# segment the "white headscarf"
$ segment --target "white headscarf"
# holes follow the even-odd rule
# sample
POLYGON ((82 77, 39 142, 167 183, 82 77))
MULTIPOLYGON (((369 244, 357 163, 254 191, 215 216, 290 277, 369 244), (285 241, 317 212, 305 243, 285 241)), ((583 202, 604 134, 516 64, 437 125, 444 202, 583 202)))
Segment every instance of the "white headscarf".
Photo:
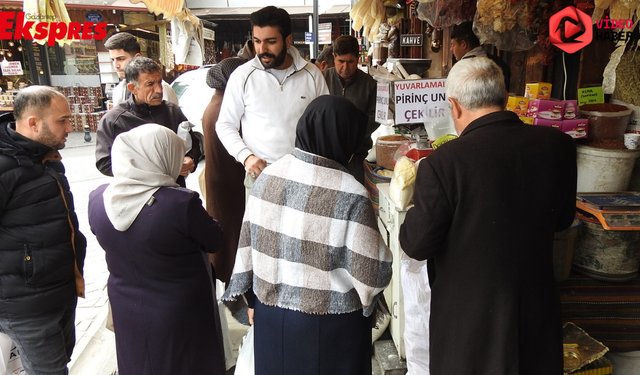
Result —
POLYGON ((105 189, 103 197, 106 213, 113 226, 119 231, 126 231, 133 223, 144 206, 159 188, 165 186, 175 187, 179 186, 175 181, 179 175, 182 165, 186 147, 185 141, 169 128, 156 124, 145 124, 135 128, 116 137, 111 151, 112 169, 114 176, 113 182, 105 189))

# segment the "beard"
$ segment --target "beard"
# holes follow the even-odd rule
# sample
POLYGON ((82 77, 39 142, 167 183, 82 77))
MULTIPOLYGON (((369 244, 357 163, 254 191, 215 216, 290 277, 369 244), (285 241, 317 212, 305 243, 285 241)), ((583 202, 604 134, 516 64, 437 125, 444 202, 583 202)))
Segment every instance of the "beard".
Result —
POLYGON ((56 135, 51 132, 49 125, 45 121, 43 123, 40 134, 37 140, 40 143, 50 147, 55 150, 60 150, 65 148, 65 142, 57 137, 56 135))
POLYGON ((281 51, 277 56, 269 53, 265 53, 261 54, 258 55, 262 64, 265 69, 269 69, 276 68, 284 63, 285 59, 286 59, 287 51, 286 46, 283 46, 283 47, 281 51), (265 64, 262 60, 263 57, 268 57, 272 59, 271 63, 269 64, 265 64))

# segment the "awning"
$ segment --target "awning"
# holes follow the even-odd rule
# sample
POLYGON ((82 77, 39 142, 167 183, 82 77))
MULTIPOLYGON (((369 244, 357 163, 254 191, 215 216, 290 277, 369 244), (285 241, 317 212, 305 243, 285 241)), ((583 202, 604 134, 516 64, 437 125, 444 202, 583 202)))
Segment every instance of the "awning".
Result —
MULTIPOLYGON (((64 0, 64 3, 67 9, 81 9, 104 10, 142 11, 146 12, 148 11, 146 7, 143 3, 133 4, 128 1, 130 0, 64 0)), ((22 8, 23 0, 0 0, 0 6, 18 7, 22 8)))
MULTIPOLYGON (((211 8, 191 9, 192 14, 199 16, 217 16, 226 17, 247 16, 263 7, 228 7, 222 8, 218 8, 211 8)), ((286 10, 290 15, 307 15, 313 13, 313 6, 283 6, 282 8, 286 10)), ((325 10, 319 9, 321 15, 336 14, 347 13, 351 10, 351 5, 334 5, 325 10)))

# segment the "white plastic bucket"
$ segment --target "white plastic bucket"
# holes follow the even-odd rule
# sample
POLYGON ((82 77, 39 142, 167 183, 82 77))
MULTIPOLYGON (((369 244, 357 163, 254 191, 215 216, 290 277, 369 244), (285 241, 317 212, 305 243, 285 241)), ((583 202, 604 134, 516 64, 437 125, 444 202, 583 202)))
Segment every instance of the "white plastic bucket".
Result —
POLYGON ((612 363, 613 371, 613 375, 636 375, 640 374, 640 351, 631 351, 633 352, 617 353, 610 352, 605 355, 612 363))
POLYGON ((613 192, 626 191, 628 188, 635 161, 640 155, 640 149, 636 150, 611 150, 598 148, 582 145, 577 145, 577 192, 613 192))

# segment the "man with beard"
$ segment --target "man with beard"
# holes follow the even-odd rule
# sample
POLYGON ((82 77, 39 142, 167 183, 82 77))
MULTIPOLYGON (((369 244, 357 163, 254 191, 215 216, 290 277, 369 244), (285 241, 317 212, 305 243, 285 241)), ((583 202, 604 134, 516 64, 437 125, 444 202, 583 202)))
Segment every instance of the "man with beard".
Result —
POLYGON ((324 70, 323 74, 326 80, 331 95, 344 97, 350 101, 359 109, 368 115, 368 123, 364 140, 351 160, 348 165, 349 173, 355 177, 360 183, 364 184, 364 160, 372 144, 371 134, 378 128, 374 118, 376 102, 377 84, 373 78, 358 68, 359 54, 359 43, 355 37, 348 35, 339 36, 334 42, 333 53, 335 67, 324 70))
POLYGON ((220 140, 230 155, 243 165, 246 171, 245 184, 248 193, 253 185, 253 181, 257 178, 265 167, 285 155, 293 152, 297 122, 309 103, 318 96, 329 94, 325 81, 319 69, 314 65, 304 60, 292 45, 291 22, 289 15, 285 10, 269 5, 251 14, 250 19, 252 25, 253 43, 256 55, 252 60, 236 69, 229 79, 225 92, 216 128, 220 140), (240 124, 242 124, 242 135, 240 135, 240 124))
POLYGON ((47 86, 31 86, 20 91, 14 102, 14 112, 0 116, 0 332, 7 334, 18 348, 24 368, 28 374, 36 375, 43 374, 62 375, 68 373, 67 365, 70 360, 75 343, 75 310, 78 296, 84 297, 84 284, 82 272, 86 248, 86 239, 78 230, 78 222, 72 197, 59 150, 65 147, 67 135, 73 130, 69 105, 64 95, 47 86))
MULTIPOLYGON (((179 125, 187 119, 177 104, 163 100, 163 91, 160 67, 151 59, 144 57, 136 57, 125 67, 125 74, 128 88, 132 94, 128 99, 106 113, 102 118, 98 126, 96 145, 96 166, 104 175, 113 176, 111 169, 111 147, 116 136, 140 125, 148 123, 156 123, 167 127, 177 132, 179 125)), ((190 173, 194 171, 201 156, 201 152, 198 140, 190 130, 192 148, 185 154, 182 170, 177 181, 181 186, 185 186, 184 178, 190 173)))

